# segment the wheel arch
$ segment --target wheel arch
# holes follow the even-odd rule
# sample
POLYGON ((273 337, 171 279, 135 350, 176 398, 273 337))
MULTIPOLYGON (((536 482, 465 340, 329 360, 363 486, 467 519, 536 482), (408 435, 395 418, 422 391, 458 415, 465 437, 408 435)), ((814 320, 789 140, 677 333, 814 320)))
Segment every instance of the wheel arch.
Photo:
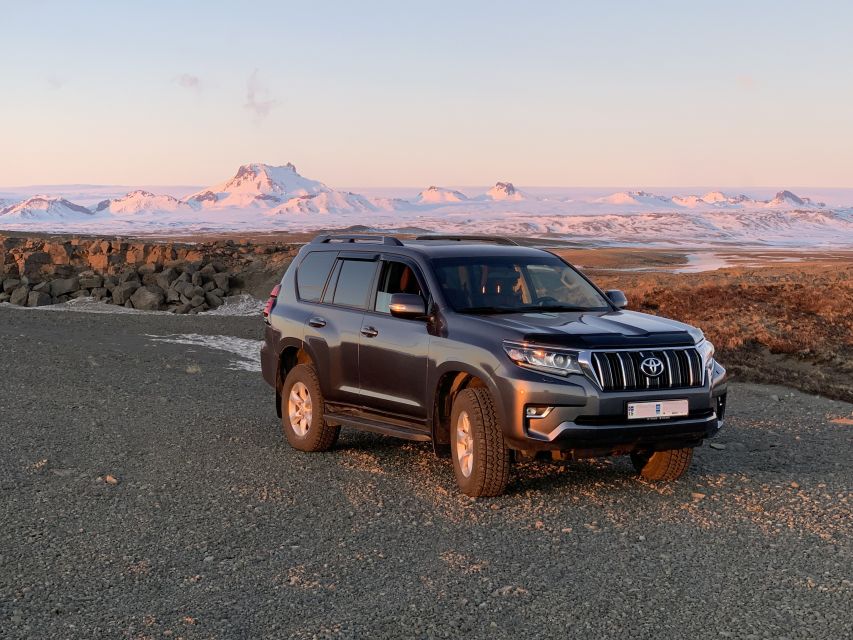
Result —
POLYGON ((280 352, 277 365, 275 386, 276 392, 276 409, 278 417, 282 418, 281 405, 281 390, 285 379, 290 370, 298 364, 308 363, 313 364, 315 361, 306 344, 302 341, 294 341, 286 344, 280 352))
POLYGON ((454 399, 461 389, 479 387, 487 389, 496 398, 496 387, 492 384, 488 375, 484 372, 465 363, 449 363, 437 376, 433 389, 433 397, 431 421, 432 439, 434 451, 438 457, 449 457, 449 450, 450 416, 454 399))

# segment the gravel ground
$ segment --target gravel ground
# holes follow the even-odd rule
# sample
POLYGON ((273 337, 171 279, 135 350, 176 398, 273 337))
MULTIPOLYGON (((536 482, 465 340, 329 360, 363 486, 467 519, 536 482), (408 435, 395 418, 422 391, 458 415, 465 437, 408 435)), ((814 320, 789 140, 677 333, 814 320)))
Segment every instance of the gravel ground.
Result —
POLYGON ((257 372, 240 370, 240 349, 261 335, 257 318, 94 314, 11 309, 0 306, 0 518, 0 635, 4 638, 314 638, 360 637, 797 638, 853 638, 853 525, 851 425, 830 419, 851 414, 853 406, 774 387, 732 384, 729 423, 715 442, 725 447, 698 449, 690 475, 678 483, 661 485, 639 481, 626 459, 559 465, 535 463, 517 466, 506 497, 475 501, 456 493, 449 461, 434 459, 430 447, 345 431, 334 452, 310 455, 290 450, 280 435, 271 393, 257 372), (183 345, 148 338, 172 334, 242 337, 230 351, 214 349, 196 337, 183 345))

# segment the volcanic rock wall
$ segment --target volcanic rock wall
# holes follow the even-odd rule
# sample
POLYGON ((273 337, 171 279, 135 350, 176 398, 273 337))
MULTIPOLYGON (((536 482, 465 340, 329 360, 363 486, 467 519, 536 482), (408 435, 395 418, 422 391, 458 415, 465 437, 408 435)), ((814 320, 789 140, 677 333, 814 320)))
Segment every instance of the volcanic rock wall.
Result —
POLYGON ((139 242, 122 239, 78 238, 45 239, 41 238, 0 236, 0 301, 25 306, 38 306, 65 302, 74 298, 86 297, 144 310, 169 310, 179 313, 195 313, 218 307, 226 296, 242 292, 245 275, 280 273, 295 253, 295 248, 288 245, 260 245, 230 240, 197 244, 168 242, 139 242))

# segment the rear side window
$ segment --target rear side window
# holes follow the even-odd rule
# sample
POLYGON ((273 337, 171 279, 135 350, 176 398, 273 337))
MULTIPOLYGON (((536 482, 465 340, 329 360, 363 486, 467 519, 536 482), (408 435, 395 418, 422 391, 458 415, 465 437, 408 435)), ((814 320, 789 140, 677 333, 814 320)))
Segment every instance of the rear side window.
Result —
POLYGON ((336 252, 327 251, 309 253, 302 262, 297 273, 297 286, 300 299, 313 302, 319 301, 333 264, 337 256, 336 252))
POLYGON ((365 309, 367 305, 378 263, 374 261, 352 260, 343 260, 341 266, 333 299, 334 304, 365 309))

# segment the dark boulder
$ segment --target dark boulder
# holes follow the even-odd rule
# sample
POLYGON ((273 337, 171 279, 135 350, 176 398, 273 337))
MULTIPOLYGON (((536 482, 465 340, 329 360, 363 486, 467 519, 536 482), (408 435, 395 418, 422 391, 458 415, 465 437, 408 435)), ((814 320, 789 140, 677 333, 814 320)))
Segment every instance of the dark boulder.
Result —
POLYGON ((64 278, 53 280, 51 283, 50 290, 52 297, 58 297, 62 295, 66 295, 72 293, 80 288, 79 279, 75 277, 70 278, 64 278))
POLYGON ((21 306, 26 306, 30 290, 27 285, 21 285, 11 293, 9 302, 14 305, 21 306))
POLYGON ((103 278, 99 275, 94 274, 90 276, 81 276, 79 280, 80 287, 84 289, 94 289, 103 286, 103 278))
POLYGON ((139 282, 132 281, 122 283, 115 286, 112 291, 113 302, 118 305, 124 305, 129 301, 131 296, 140 286, 139 282))
POLYGON ((120 283, 135 282, 139 282, 139 274, 133 269, 123 271, 119 276, 118 281, 120 283))
POLYGON ((173 268, 169 267, 160 272, 156 277, 156 283, 162 290, 168 290, 173 282, 178 278, 178 272, 173 268))
POLYGON ((164 291, 159 287, 155 285, 146 285, 136 290, 130 298, 135 309, 150 311, 159 310, 163 307, 165 299, 164 291))
POLYGON ((230 283, 230 277, 228 273, 218 273, 213 276, 216 287, 226 293, 228 292, 230 283))
POLYGON ((37 291, 33 290, 28 294, 27 305, 29 307, 35 307, 44 306, 52 304, 52 298, 46 291, 37 291))

